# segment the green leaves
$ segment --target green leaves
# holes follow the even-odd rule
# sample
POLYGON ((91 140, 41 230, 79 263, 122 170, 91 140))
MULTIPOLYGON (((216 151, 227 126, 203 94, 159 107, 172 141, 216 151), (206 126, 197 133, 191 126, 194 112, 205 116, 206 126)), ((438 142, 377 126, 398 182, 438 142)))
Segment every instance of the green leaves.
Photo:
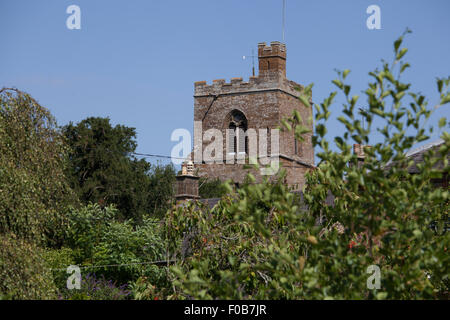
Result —
POLYGON ((397 53, 400 46, 403 40, 403 37, 399 37, 394 43, 394 49, 395 53, 397 53))
POLYGON ((342 76, 344 80, 350 72, 351 71, 347 69, 343 71, 342 76))
POLYGON ((407 53, 408 49, 406 48, 402 48, 398 53, 396 57, 397 62, 398 61, 407 53))
POLYGON ((450 102, 450 93, 448 93, 443 97, 442 98, 440 102, 440 105, 442 105, 446 104, 450 102))
POLYGON ((136 135, 135 129, 120 125, 112 126, 108 118, 90 117, 81 121, 75 125, 71 123, 63 127, 62 131, 70 147, 68 175, 71 180, 71 184, 81 201, 86 204, 90 202, 97 203, 104 205, 115 204, 125 218, 132 218, 137 222, 141 222, 145 214, 151 214, 155 216, 161 216, 168 210, 173 193, 172 185, 175 180, 175 169, 170 165, 163 166, 159 165, 152 166, 143 159, 139 160, 129 154, 134 153, 137 146, 135 139, 136 135))
POLYGON ((343 87, 344 87, 342 82, 340 80, 336 79, 335 79, 331 81, 333 82, 332 83, 336 85, 338 88, 343 89, 343 87))
POLYGON ((306 96, 302 95, 300 95, 299 98, 303 105, 304 105, 308 108, 311 108, 311 106, 306 96))
POLYGON ((405 63, 403 64, 402 64, 400 69, 400 73, 402 73, 407 69, 405 68, 411 67, 409 63, 405 63))
POLYGON ((49 111, 40 105, 29 95, 16 89, 1 89, 0 94, 0 191, 0 233, 13 232, 18 236, 36 243, 46 242, 57 243, 62 241, 62 230, 65 223, 65 212, 68 205, 76 203, 75 197, 66 180, 64 173, 67 157, 67 150, 54 118, 49 111))
MULTIPOLYGON (((431 182, 444 176, 436 171, 436 163, 442 163, 444 171, 448 169, 447 152, 450 148, 450 135, 443 131, 444 144, 438 149, 443 152, 434 152, 415 165, 405 154, 415 144, 428 139, 422 123, 431 113, 424 95, 410 91, 411 85, 400 81, 400 75, 410 64, 400 61, 408 51, 401 48, 403 36, 394 43, 395 55, 393 64, 383 63, 380 70, 370 72, 371 80, 365 92, 369 108, 355 109, 362 100, 356 95, 350 96, 351 86, 343 82, 350 71, 338 72, 339 79, 332 80, 346 98, 337 119, 346 127, 334 140, 336 148, 331 147, 326 135, 331 106, 337 93, 333 92, 319 104, 315 104, 316 122, 312 139, 313 145, 322 147, 316 154, 320 159, 319 164, 305 175, 306 182, 301 199, 286 187, 284 171, 258 184, 251 182, 236 190, 228 189, 228 194, 214 210, 192 205, 171 211, 166 225, 172 248, 177 251, 190 233, 195 238, 191 242, 192 254, 177 263, 175 294, 198 299, 433 299, 448 291, 448 267, 450 259, 446 251, 450 243, 449 233, 437 237, 429 227, 431 222, 448 211, 448 192, 435 188, 431 182), (367 288, 370 265, 379 266, 381 289, 367 288), (376 129, 382 134, 382 140, 375 143, 371 140, 376 129), (377 127, 373 128, 372 119, 377 116, 377 127), (400 73, 392 70, 400 65, 400 73), (366 122, 363 127, 360 115, 366 122), (413 167, 415 174, 408 173, 413 167)), ((298 140, 309 131, 299 113, 294 112, 292 117, 283 121, 283 126, 294 131, 298 140)), ((445 102, 447 82, 437 81, 445 102)), ((443 117, 438 124, 443 127, 448 123, 443 117)), ((304 94, 300 100, 310 99, 310 95, 304 94)))

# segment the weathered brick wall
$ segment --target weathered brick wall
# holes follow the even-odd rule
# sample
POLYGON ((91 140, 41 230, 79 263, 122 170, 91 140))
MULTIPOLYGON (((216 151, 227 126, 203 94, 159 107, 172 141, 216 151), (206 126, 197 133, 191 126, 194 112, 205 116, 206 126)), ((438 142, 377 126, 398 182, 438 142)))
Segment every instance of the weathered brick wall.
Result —
POLYGON ((199 187, 198 183, 199 177, 195 176, 185 175, 176 175, 175 192, 175 196, 177 201, 182 201, 188 199, 195 199, 199 198, 199 187))
MULTIPOLYGON (((247 127, 253 129, 272 129, 279 128, 282 119, 291 116, 294 109, 298 110, 305 122, 312 117, 312 110, 304 107, 298 98, 302 86, 292 81, 286 79, 286 47, 278 43, 272 43, 270 47, 260 44, 258 49, 260 64, 260 72, 258 77, 250 77, 249 81, 245 81, 241 78, 233 78, 228 84, 224 79, 216 80, 210 85, 203 81, 195 82, 194 107, 194 121, 202 121, 202 133, 209 129, 220 129, 224 138, 223 156, 225 157, 227 151, 225 142, 226 132, 229 124, 227 120, 232 110, 238 110, 244 114, 247 120, 247 127)), ((280 132, 280 152, 282 156, 281 162, 286 166, 287 173, 286 182, 290 185, 296 185, 300 188, 304 185, 304 173, 314 165, 314 152, 309 134, 305 142, 297 144, 299 152, 295 154, 294 136, 293 132, 280 132)), ((242 164, 195 164, 199 176, 206 176, 223 180, 231 179, 238 183, 242 183, 248 170, 244 170, 242 164)), ((253 172, 259 182, 261 178, 258 172, 253 172)), ((209 143, 203 142, 202 152, 209 143)), ((308 126, 312 129, 312 122, 309 122, 308 126)), ((270 146, 270 137, 268 139, 270 146)))

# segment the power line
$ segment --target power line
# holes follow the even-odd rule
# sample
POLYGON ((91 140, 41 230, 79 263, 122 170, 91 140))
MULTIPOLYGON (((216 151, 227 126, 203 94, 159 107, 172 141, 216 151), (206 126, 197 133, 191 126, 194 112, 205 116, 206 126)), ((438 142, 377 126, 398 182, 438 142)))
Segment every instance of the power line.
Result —
POLYGON ((163 155, 151 154, 143 153, 131 152, 131 154, 146 157, 154 157, 161 158, 176 159, 187 160, 187 158, 177 157, 163 155))
MULTIPOLYGON (((131 153, 133 154, 146 157, 156 157, 161 158, 176 159, 187 160, 188 158, 175 157, 163 155, 150 154, 140 153, 131 153)), ((282 165, 279 167, 286 168, 305 168, 306 166, 287 165, 282 165)))
MULTIPOLYGON (((84 266, 78 267, 81 269, 99 268, 114 267, 118 267, 136 265, 142 265, 146 264, 159 265, 171 264, 177 261, 175 260, 159 260, 161 261, 156 261, 140 262, 124 264, 118 264, 102 265, 84 266)), ((49 269, 52 271, 65 271, 68 269, 60 268, 57 268, 53 269, 49 269)))
POLYGON ((284 44, 285 41, 285 14, 286 2, 287 1, 283 0, 282 17, 282 40, 284 44))

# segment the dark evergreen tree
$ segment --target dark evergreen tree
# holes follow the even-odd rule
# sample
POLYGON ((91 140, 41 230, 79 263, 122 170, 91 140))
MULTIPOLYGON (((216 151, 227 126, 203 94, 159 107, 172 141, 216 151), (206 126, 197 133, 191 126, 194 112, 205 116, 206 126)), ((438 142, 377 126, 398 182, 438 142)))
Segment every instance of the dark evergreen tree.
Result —
POLYGON ((131 218, 140 223, 145 214, 160 214, 166 210, 173 194, 172 185, 175 175, 173 167, 169 165, 163 168, 154 168, 144 159, 138 159, 133 155, 137 146, 135 129, 121 125, 112 126, 109 118, 91 117, 76 124, 70 123, 63 127, 63 132, 71 148, 69 159, 70 159, 69 174, 72 186, 77 193, 81 201, 85 203, 93 202, 103 206, 114 203, 120 211, 122 218, 131 218))

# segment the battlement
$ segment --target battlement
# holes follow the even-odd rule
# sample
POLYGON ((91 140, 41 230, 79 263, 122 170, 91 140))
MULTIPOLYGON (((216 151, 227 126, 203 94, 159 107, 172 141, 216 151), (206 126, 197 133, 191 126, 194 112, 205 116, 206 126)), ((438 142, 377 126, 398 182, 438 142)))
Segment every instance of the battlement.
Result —
POLYGON ((253 91, 265 89, 278 87, 276 79, 272 81, 254 76, 251 76, 248 81, 244 81, 242 77, 231 78, 229 82, 224 79, 214 79, 210 85, 205 81, 199 81, 194 83, 195 92, 194 96, 213 95, 223 94, 228 93, 233 93, 253 91))
POLYGON ((269 75, 277 74, 283 77, 286 77, 286 45, 277 41, 270 42, 270 46, 267 46, 265 42, 258 44, 259 77, 266 77, 269 75))
POLYGON ((267 57, 272 57, 274 56, 286 59, 286 45, 282 43, 277 41, 270 42, 270 46, 266 46, 266 42, 258 43, 258 58, 267 57))
POLYGON ((199 89, 199 90, 204 89, 210 88, 211 89, 218 89, 220 90, 225 87, 239 87, 243 85, 246 86, 251 83, 255 83, 255 79, 258 77, 250 77, 249 81, 243 81, 243 77, 237 77, 229 79, 231 80, 227 83, 225 79, 216 79, 212 81, 212 84, 208 84, 207 81, 200 81, 194 82, 194 86, 196 90, 199 89))
POLYGON ((296 83, 287 79, 275 75, 271 77, 269 76, 262 77, 252 76, 245 82, 242 77, 231 78, 229 82, 224 79, 214 79, 211 84, 206 81, 200 81, 194 82, 194 95, 195 97, 225 94, 231 94, 252 92, 272 90, 280 90, 288 93, 294 96, 300 95, 299 88, 300 90, 304 87, 296 83))
POLYGON ((284 91, 289 92, 296 96, 299 94, 294 87, 299 86, 286 79, 286 45, 277 41, 272 41, 269 46, 264 42, 258 44, 259 75, 250 77, 248 81, 244 81, 242 77, 231 78, 230 83, 223 79, 212 80, 212 84, 209 84, 205 81, 194 82, 195 92, 194 96, 216 95, 220 94, 245 92, 272 89, 280 89, 284 91))

